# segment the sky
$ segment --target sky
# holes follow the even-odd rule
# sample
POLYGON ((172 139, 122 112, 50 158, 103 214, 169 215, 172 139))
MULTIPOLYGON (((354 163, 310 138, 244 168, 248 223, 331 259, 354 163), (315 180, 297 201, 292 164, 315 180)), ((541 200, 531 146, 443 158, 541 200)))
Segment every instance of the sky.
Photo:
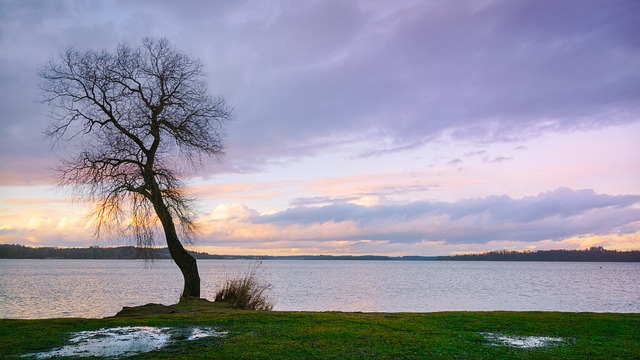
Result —
POLYGON ((0 0, 0 243, 36 246, 109 246, 129 244, 127 239, 94 238, 93 224, 88 218, 90 207, 56 184, 53 169, 65 154, 44 136, 50 109, 39 102, 38 69, 66 48, 114 50, 119 43, 139 44, 144 36, 167 37, 178 50, 203 62, 211 94, 224 97, 235 113, 227 127, 225 155, 221 162, 212 161, 185 180, 190 194, 198 200, 195 215, 201 231, 193 249, 219 254, 288 255, 313 254, 442 255, 499 250, 583 249, 595 246, 619 250, 640 250, 640 2, 633 0, 527 1, 345 0, 247 1, 59 1, 0 0))

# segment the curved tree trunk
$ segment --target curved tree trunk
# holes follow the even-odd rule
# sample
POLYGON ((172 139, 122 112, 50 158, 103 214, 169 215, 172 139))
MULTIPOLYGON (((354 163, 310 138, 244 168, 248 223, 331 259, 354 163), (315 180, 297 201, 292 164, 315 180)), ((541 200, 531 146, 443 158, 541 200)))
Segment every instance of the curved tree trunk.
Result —
POLYGON ((170 214, 164 203, 160 204, 154 204, 155 209, 163 227, 168 248, 171 255, 174 261, 180 269, 184 278, 184 287, 181 300, 189 298, 200 298, 200 279, 196 259, 185 250, 178 238, 174 223, 170 214))
MULTIPOLYGON (((183 292, 181 296, 181 300, 192 298, 200 298, 200 279, 196 259, 186 251, 178 239, 175 230, 168 232, 165 226, 165 232, 167 243, 171 256, 182 272, 184 279, 184 285, 183 292)), ((170 227, 173 227, 172 222, 170 227)))
POLYGON ((149 178, 148 184, 150 184, 152 189, 150 199, 153 204, 156 213, 162 225, 170 254, 182 273, 184 278, 184 289, 180 300, 191 298, 200 298, 200 279, 196 259, 186 251, 179 240, 172 216, 163 199, 157 184, 155 181, 149 178))

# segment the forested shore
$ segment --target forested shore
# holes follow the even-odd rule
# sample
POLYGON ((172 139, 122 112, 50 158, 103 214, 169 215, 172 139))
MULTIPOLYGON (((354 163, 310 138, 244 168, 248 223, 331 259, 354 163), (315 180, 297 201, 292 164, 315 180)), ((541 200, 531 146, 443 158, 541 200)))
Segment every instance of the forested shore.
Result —
POLYGON ((514 251, 502 250, 476 254, 465 254, 446 257, 446 260, 463 261, 554 261, 577 262, 640 262, 640 251, 626 251, 606 250, 601 247, 591 247, 590 249, 582 250, 551 250, 529 251, 514 251))
MULTIPOLYGON (((190 251, 193 256, 198 259, 241 259, 274 260, 377 260, 400 261, 558 261, 581 262, 640 262, 640 250, 626 251, 607 250, 601 247, 593 247, 586 250, 557 250, 521 251, 500 250, 483 253, 446 256, 404 256, 398 257, 374 255, 303 255, 299 256, 219 255, 190 251)), ((101 247, 97 246, 69 248, 53 247, 33 247, 11 244, 0 244, 0 258, 7 259, 171 259, 168 248, 142 248, 131 246, 109 247, 101 247)))
MULTIPOLYGON (((32 247, 20 245, 8 244, 0 244, 0 258, 11 259, 171 259, 168 248, 143 248, 131 246, 109 247, 92 246, 90 247, 73 247, 69 248, 55 247, 32 247)), ((225 257, 199 252, 189 252, 195 257, 201 259, 221 259, 225 257)))

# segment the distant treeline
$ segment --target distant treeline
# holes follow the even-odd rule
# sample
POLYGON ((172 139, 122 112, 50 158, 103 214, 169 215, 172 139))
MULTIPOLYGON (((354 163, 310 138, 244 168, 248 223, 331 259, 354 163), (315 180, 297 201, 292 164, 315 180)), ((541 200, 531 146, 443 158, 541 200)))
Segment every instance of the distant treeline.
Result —
MULTIPOLYGON (((19 245, 12 245, 0 244, 0 258, 19 259, 172 259, 167 248, 143 248, 131 246, 119 247, 101 247, 71 248, 43 247, 31 247, 19 245)), ((193 256, 199 259, 222 259, 225 257, 199 252, 190 252, 193 256)))
MULTIPOLYGON (((33 247, 10 244, 0 244, 0 258, 19 259, 172 259, 167 248, 143 248, 131 246, 117 247, 103 247, 97 246, 78 248, 40 247, 33 247)), ((437 260, 437 257, 412 256, 400 257, 393 257, 372 255, 356 256, 347 255, 343 256, 321 255, 287 256, 264 256, 242 255, 212 255, 207 253, 188 251, 191 255, 198 259, 237 259, 260 260, 437 260)))
POLYGON ((468 254, 445 257, 439 257, 439 260, 470 261, 557 261, 580 262, 640 262, 640 251, 626 251, 606 250, 602 247, 591 247, 590 249, 584 250, 551 250, 529 251, 515 251, 501 250, 478 254, 468 254))
MULTIPOLYGON (((355 256, 347 255, 340 256, 324 255, 278 256, 213 255, 202 252, 189 251, 196 259, 243 259, 276 260, 378 260, 401 261, 557 261, 580 262, 640 262, 640 251, 624 251, 606 250, 601 247, 593 247, 587 250, 564 250, 518 251, 501 250, 484 253, 449 256, 408 256, 396 257, 372 255, 355 256)), ((31 247, 20 245, 14 245, 0 244, 0 258, 11 259, 172 259, 167 248, 156 248, 150 249, 131 246, 119 247, 101 247, 69 248, 47 247, 31 247)))
POLYGON ((259 259, 270 260, 397 260, 402 260, 431 261, 438 260, 438 256, 410 256, 394 257, 379 255, 302 255, 300 256, 272 256, 258 257, 259 259))

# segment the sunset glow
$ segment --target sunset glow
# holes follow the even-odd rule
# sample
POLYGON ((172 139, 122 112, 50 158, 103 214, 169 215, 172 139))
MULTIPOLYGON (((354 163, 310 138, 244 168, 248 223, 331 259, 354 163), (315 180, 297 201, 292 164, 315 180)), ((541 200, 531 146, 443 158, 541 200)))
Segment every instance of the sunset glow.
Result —
POLYGON ((633 1, 544 3, 534 1, 444 2, 385 2, 323 1, 277 2, 163 2, 150 7, 140 2, 114 2, 83 4, 76 2, 15 2, 3 5, 0 17, 0 128, 4 137, 0 145, 0 243, 39 246, 111 246, 128 244, 131 239, 95 238, 95 222, 91 218, 91 205, 56 187, 55 164, 69 151, 44 139, 48 108, 38 102, 38 68, 67 46, 112 50, 120 42, 138 43, 145 35, 168 37, 181 51, 203 60, 212 94, 221 94, 234 108, 235 119, 227 128, 225 158, 220 162, 208 161, 198 173, 185 176, 188 193, 197 200, 196 219, 200 236, 191 249, 217 254, 258 255, 342 254, 442 255, 499 250, 583 249, 595 246, 619 250, 640 250, 640 85, 638 3, 633 1))

